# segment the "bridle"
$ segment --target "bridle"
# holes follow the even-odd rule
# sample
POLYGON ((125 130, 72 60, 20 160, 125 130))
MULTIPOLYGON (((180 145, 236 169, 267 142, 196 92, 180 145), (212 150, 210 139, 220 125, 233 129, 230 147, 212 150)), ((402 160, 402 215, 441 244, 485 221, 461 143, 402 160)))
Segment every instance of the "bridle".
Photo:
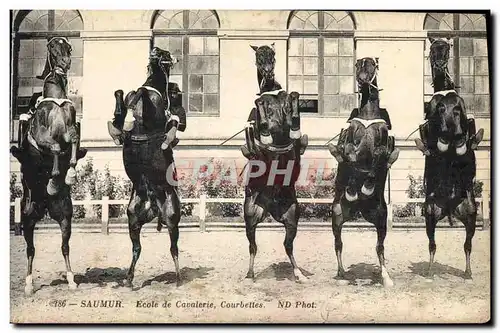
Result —
MULTIPOLYGON (((43 80, 45 81, 50 75, 54 70, 57 74, 64 76, 67 76, 67 72, 63 70, 60 66, 56 65, 56 66, 53 65, 51 59, 51 54, 49 50, 47 50, 47 60, 49 67, 50 70, 43 80)), ((53 37, 48 41, 47 46, 49 46, 51 42, 55 39, 59 39, 59 43, 61 44, 65 42, 67 44, 72 48, 72 46, 68 39, 65 37, 53 37)))
MULTIPOLYGON (((361 68, 363 68, 365 67, 365 63, 367 59, 371 59, 374 61, 375 65, 375 70, 372 77, 368 83, 370 88, 371 86, 379 91, 382 91, 382 89, 379 89, 378 86, 373 83, 377 77, 378 75, 378 70, 379 66, 378 65, 378 60, 375 58, 363 58, 361 68)), ((358 85, 358 94, 360 94, 360 88, 367 82, 360 82, 358 78, 359 77, 356 78, 358 85)))

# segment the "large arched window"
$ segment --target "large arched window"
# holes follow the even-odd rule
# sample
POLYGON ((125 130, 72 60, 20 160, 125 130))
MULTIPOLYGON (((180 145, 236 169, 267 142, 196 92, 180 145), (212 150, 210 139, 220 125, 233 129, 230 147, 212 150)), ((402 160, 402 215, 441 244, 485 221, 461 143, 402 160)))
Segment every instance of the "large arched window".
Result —
POLYGON ((68 74, 68 96, 74 102, 77 113, 81 117, 82 107, 82 93, 81 89, 83 76, 83 41, 80 37, 80 32, 83 28, 83 21, 78 11, 72 10, 34 10, 32 11, 19 11, 14 20, 13 30, 14 34, 13 53, 13 110, 14 120, 19 114, 27 111, 28 103, 33 93, 42 91, 43 80, 35 78, 43 72, 47 54, 47 45, 48 39, 54 36, 63 36, 68 38, 73 47, 71 68, 68 74))
POLYGON ((310 112, 328 116, 343 116, 348 115, 356 105, 356 100, 354 78, 354 65, 355 61, 354 38, 355 23, 350 14, 343 11, 293 11, 288 21, 288 27, 290 34, 288 56, 288 90, 301 93, 300 112, 310 112))
MULTIPOLYGON (((424 29, 428 31, 428 36, 449 38, 453 38, 453 45, 450 55, 450 59, 448 67, 460 94, 464 99, 468 113, 477 116, 490 116, 489 77, 487 42, 486 21, 484 15, 480 14, 438 13, 428 13, 424 22, 424 29)), ((430 43, 427 39, 425 65, 425 101, 429 101, 433 93, 432 82, 432 76, 428 54, 430 43)))
POLYGON ((166 10, 156 12, 153 18, 152 25, 154 37, 154 45, 167 50, 181 62, 172 69, 170 80, 178 84, 183 93, 183 103, 189 115, 219 115, 219 39, 217 35, 217 30, 220 26, 218 17, 215 11, 207 10, 166 10))

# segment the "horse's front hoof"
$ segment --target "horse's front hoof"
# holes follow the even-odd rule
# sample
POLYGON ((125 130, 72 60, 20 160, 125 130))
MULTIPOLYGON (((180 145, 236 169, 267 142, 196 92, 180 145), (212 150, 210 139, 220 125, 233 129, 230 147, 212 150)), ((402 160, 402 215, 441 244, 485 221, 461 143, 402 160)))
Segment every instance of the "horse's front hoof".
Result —
POLYGON ((25 295, 28 296, 28 297, 33 295, 34 294, 34 290, 33 285, 26 285, 24 289, 25 295))
POLYGON ((65 183, 70 186, 76 183, 76 172, 74 168, 70 167, 67 172, 65 179, 65 183))
POLYGON ((294 271, 295 281, 297 283, 302 283, 300 284, 306 283, 310 280, 305 276, 302 273, 299 269, 295 269, 294 271))
POLYGON ((50 179, 47 185, 47 193, 51 196, 56 195, 58 192, 58 187, 55 182, 51 179, 50 179))

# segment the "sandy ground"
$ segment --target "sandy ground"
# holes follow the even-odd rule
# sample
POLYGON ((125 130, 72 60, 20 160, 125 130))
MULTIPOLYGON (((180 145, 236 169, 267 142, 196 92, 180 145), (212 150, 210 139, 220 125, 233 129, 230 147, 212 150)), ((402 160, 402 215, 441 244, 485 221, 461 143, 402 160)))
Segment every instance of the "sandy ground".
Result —
POLYGON ((60 233, 51 234, 39 231, 35 238, 36 253, 33 278, 36 292, 31 298, 23 296, 26 267, 24 238, 11 235, 11 321, 15 323, 31 322, 56 323, 160 323, 189 322, 284 323, 290 322, 311 323, 331 322, 340 323, 368 323, 381 322, 400 323, 485 322, 490 319, 490 231, 477 231, 473 243, 472 263, 473 281, 465 281, 462 277, 465 261, 463 249, 464 230, 437 230, 437 250, 434 281, 427 281, 423 276, 428 259, 426 231, 395 231, 389 234, 385 243, 387 266, 396 286, 384 289, 379 281, 378 264, 375 252, 376 234, 372 231, 347 231, 343 232, 344 250, 344 265, 348 272, 348 280, 340 282, 334 279, 337 267, 333 249, 333 237, 330 231, 299 231, 295 243, 295 257, 309 280, 306 284, 294 283, 292 270, 283 248, 284 231, 257 230, 258 251, 255 264, 256 282, 251 282, 244 278, 248 265, 248 245, 244 231, 221 231, 205 233, 182 231, 180 241, 180 261, 184 283, 177 288, 174 282, 173 264, 169 251, 169 238, 167 232, 147 232, 142 235, 142 254, 137 266, 133 290, 120 286, 131 258, 131 244, 127 233, 117 233, 106 236, 94 233, 74 233, 71 240, 71 259, 76 281, 79 285, 77 290, 69 290, 65 280, 64 263, 60 250, 60 233), (95 301, 121 301, 121 307, 81 307, 95 301), (213 303, 213 308, 182 308, 182 304, 197 302, 213 303), (224 305, 237 303, 246 308, 225 308, 224 305), (137 307, 137 302, 153 304, 158 307, 137 307))

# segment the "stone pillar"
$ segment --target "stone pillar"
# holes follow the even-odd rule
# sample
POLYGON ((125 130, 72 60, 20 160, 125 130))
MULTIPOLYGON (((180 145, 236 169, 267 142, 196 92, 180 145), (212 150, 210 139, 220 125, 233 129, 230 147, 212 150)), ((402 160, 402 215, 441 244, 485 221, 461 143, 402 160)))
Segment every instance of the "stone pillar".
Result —
POLYGON ((112 143, 107 131, 107 120, 111 120, 113 116, 115 105, 114 91, 120 89, 126 94, 131 90, 135 90, 145 81, 146 77, 149 51, 152 34, 150 30, 135 30, 131 31, 85 31, 81 33, 84 40, 84 77, 83 88, 84 92, 82 130, 82 140, 85 147, 85 141, 95 141, 103 143, 112 143))

